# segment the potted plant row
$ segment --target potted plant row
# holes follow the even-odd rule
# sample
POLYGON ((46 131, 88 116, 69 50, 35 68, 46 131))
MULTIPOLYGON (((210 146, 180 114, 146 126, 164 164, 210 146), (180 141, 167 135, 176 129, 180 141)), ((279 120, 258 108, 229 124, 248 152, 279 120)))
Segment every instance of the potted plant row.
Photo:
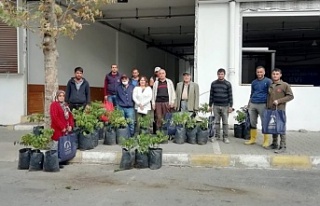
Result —
POLYGON ((189 114, 191 113, 185 113, 181 112, 183 113, 174 113, 173 116, 173 122, 176 127, 176 133, 174 137, 174 143, 181 144, 185 142, 187 142, 191 144, 196 144, 202 145, 207 143, 209 136, 208 122, 208 118, 204 117, 199 117, 201 118, 196 119, 189 114))
POLYGON ((101 103, 94 102, 96 103, 91 104, 91 106, 87 107, 83 110, 83 108, 79 108, 78 110, 74 109, 72 112, 75 120, 75 125, 76 129, 75 130, 78 136, 78 148, 82 150, 87 150, 92 149, 98 145, 99 135, 99 130, 103 127, 103 123, 100 119, 100 117, 105 111, 101 103))
POLYGON ((39 129, 38 132, 27 133, 21 137, 20 144, 26 147, 19 150, 19 154, 18 169, 24 170, 27 169, 30 171, 38 171, 42 170, 50 172, 54 172, 59 171, 59 161, 57 151, 50 150, 50 143, 52 143, 51 138, 53 134, 53 129, 39 129), (40 150, 48 150, 45 153, 40 150))
POLYGON ((121 142, 122 148, 122 156, 120 164, 120 169, 127 170, 125 169, 130 169, 134 167, 139 168, 144 168, 157 169, 161 168, 162 164, 162 148, 159 148, 160 143, 169 137, 164 134, 158 130, 156 137, 150 134, 143 133, 133 138, 125 139, 121 142))
POLYGON ((127 139, 131 136, 130 135, 128 125, 132 120, 127 120, 124 116, 123 112, 120 110, 116 109, 113 111, 111 111, 106 114, 108 117, 108 121, 107 123, 105 136, 104 140, 104 144, 108 145, 121 144, 122 140, 122 138, 127 139))

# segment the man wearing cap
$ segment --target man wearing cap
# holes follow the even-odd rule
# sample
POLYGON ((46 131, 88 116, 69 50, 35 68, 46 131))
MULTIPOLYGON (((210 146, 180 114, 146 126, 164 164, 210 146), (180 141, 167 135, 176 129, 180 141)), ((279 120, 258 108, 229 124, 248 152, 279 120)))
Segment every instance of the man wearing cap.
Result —
POLYGON ((115 106, 117 105, 116 100, 116 90, 117 88, 120 84, 120 78, 121 76, 118 71, 118 67, 116 64, 112 64, 111 67, 111 72, 106 75, 104 82, 104 99, 109 102, 113 103, 114 107, 115 106))
POLYGON ((131 84, 129 84, 129 79, 125 74, 123 75, 122 75, 120 79, 121 83, 117 86, 116 90, 116 94, 117 108, 122 111, 126 119, 130 119, 131 120, 128 125, 129 125, 130 135, 134 137, 134 130, 135 112, 134 107, 133 94, 134 86, 131 84))
POLYGON ((176 109, 177 111, 186 112, 193 112, 191 113, 198 111, 199 105, 199 88, 198 84, 191 81, 191 77, 190 73, 186 72, 184 73, 183 74, 183 82, 179 82, 176 87, 176 109))
POLYGON ((158 78, 158 72, 162 69, 159 67, 155 67, 154 72, 153 78, 152 76, 149 81, 149 86, 152 88, 156 80, 157 82, 158 78))
POLYGON ((172 80, 166 78, 166 73, 164 69, 160 69, 158 72, 158 79, 154 84, 153 89, 152 106, 155 111, 156 115, 156 127, 158 131, 161 127, 162 123, 162 119, 163 119, 166 113, 168 113, 174 108, 175 104, 176 96, 174 86, 172 80))

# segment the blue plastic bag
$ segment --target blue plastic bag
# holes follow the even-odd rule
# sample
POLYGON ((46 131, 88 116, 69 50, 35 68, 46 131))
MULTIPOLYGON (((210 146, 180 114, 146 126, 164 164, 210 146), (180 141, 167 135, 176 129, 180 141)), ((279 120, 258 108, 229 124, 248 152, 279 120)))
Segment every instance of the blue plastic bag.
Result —
POLYGON ((215 116, 212 114, 211 114, 208 119, 209 136, 210 137, 214 137, 215 135, 215 122, 214 124, 215 116))
POLYGON ((76 142, 75 142, 77 138, 75 133, 71 133, 73 134, 68 134, 59 138, 58 145, 58 157, 60 162, 66 161, 70 160, 74 158, 76 154, 77 148, 76 142))
POLYGON ((262 133, 265 134, 285 134, 286 132, 286 116, 285 111, 281 110, 265 110, 264 113, 264 119, 262 123, 262 133))
POLYGON ((246 130, 249 130, 251 127, 250 118, 248 110, 247 109, 246 114, 245 125, 244 125, 246 130))
POLYGON ((167 129, 167 135, 171 136, 175 135, 176 131, 176 127, 172 120, 172 115, 174 114, 170 113, 166 113, 164 119, 165 124, 164 127, 165 128, 167 129))

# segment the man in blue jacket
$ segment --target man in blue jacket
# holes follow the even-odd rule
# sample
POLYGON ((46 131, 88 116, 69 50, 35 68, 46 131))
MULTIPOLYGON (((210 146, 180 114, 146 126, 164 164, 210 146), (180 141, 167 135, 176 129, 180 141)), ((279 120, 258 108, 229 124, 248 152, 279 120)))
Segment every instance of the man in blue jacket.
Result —
POLYGON ((126 119, 130 119, 131 120, 129 124, 130 135, 134 137, 134 130, 135 114, 133 96, 133 92, 134 86, 131 84, 129 84, 129 79, 126 75, 122 75, 120 79, 121 83, 116 89, 116 94, 117 108, 123 112, 126 119))
MULTIPOLYGON (((257 79, 254 80, 251 84, 251 92, 249 101, 248 105, 248 109, 250 118, 250 140, 245 142, 246 145, 250 145, 255 144, 257 136, 257 128, 258 114, 260 117, 262 123, 263 119, 263 116, 265 108, 266 109, 268 93, 269 86, 270 86, 272 82, 269 78, 265 77, 265 68, 262 66, 258 66, 256 69, 256 73, 257 79)), ((264 138, 262 146, 266 149, 269 145, 269 138, 267 134, 264 134, 264 138)))
POLYGON ((81 107, 85 108, 90 102, 90 89, 89 82, 84 78, 83 77, 83 68, 79 67, 78 67, 74 69, 74 71, 75 77, 73 77, 68 81, 66 89, 66 94, 65 99, 68 104, 71 111, 74 109, 78 109, 81 107))

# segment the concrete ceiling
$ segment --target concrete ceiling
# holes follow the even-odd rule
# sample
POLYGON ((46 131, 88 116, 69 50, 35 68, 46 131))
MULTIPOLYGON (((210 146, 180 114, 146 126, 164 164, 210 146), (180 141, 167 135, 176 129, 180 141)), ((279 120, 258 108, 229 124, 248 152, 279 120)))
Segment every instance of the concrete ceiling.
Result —
POLYGON ((99 22, 139 39, 147 43, 149 47, 157 47, 180 57, 185 57, 189 55, 193 55, 194 49, 195 11, 195 0, 128 0, 128 3, 116 3, 107 5, 102 8, 103 14, 103 18, 99 19, 99 22))

